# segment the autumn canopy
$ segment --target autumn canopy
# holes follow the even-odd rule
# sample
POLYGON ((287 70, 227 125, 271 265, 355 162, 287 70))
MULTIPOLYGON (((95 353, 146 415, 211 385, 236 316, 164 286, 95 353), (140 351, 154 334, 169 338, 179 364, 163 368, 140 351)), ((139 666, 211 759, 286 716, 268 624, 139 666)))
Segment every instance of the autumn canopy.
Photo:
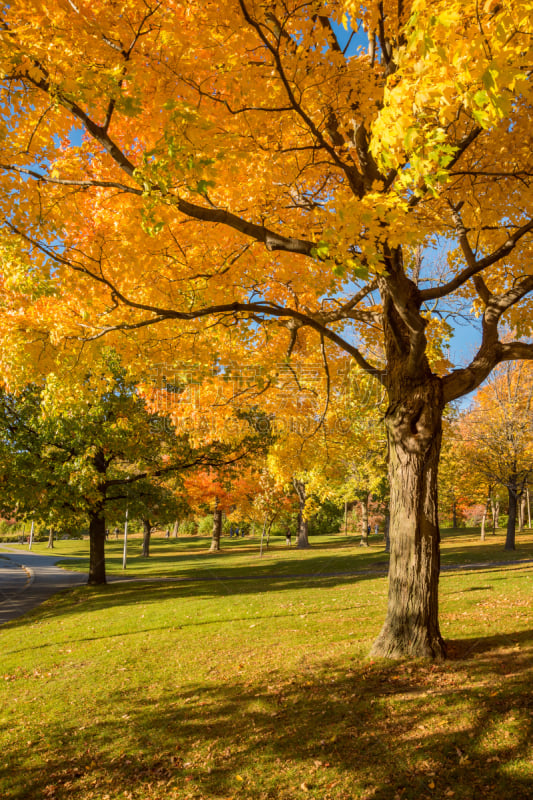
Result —
POLYGON ((341 357, 382 384, 388 396, 389 473, 391 488, 391 563, 388 617, 373 650, 378 655, 443 655, 444 648, 437 621, 439 545, 436 484, 444 405, 477 387, 501 361, 531 358, 533 211, 532 0, 436 0, 345 2, 162 0, 16 0, 2 4, 0 31, 1 108, 0 201, 2 205, 0 331, 4 380, 11 388, 44 371, 83 371, 101 344, 114 346, 138 377, 161 365, 196 365, 208 403, 213 364, 249 366, 249 398, 259 398, 281 362, 295 358, 335 364, 341 357), (448 313, 467 307, 476 309, 483 340, 471 363, 447 369, 439 347, 448 313))

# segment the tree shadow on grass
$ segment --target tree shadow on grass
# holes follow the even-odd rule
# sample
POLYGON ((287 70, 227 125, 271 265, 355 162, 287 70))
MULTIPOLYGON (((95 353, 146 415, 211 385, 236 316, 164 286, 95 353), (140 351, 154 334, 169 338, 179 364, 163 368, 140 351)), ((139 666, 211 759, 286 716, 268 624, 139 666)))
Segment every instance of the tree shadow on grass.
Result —
MULTIPOLYGON (((533 644, 533 630, 523 630, 507 634, 496 634, 490 636, 448 640, 447 645, 448 650, 447 655, 448 660, 458 661, 485 656, 494 660, 496 669, 507 669, 510 661, 517 661, 517 655, 522 647, 528 647, 533 644)), ((522 659, 518 657, 518 664, 522 659)))
MULTIPOLYGON (((120 577, 149 578, 158 574, 163 576, 191 578, 213 575, 247 577, 275 574, 302 574, 371 568, 377 560, 380 568, 387 567, 388 557, 383 547, 362 548, 334 545, 313 547, 311 551, 305 551, 305 559, 298 558, 302 551, 278 548, 265 554, 265 559, 259 559, 259 554, 248 550, 239 552, 235 547, 214 554, 204 548, 184 551, 168 550, 164 547, 152 548, 152 555, 147 560, 137 551, 128 555, 128 571, 122 572, 122 552, 114 548, 106 551, 106 563, 109 579, 120 577), (272 560, 267 556, 275 556, 272 560)), ((82 571, 88 571, 88 556, 75 561, 70 560, 64 566, 82 571)))
POLYGON ((75 719, 58 719, 44 727, 32 761, 28 753, 4 752, 12 767, 5 781, 5 800, 44 798, 81 800, 126 797, 147 800, 175 800, 224 798, 346 800, 425 800, 450 797, 456 800, 531 800, 531 774, 525 765, 531 739, 533 630, 476 640, 476 651, 468 661, 456 660, 468 650, 469 641, 453 641, 455 663, 327 663, 312 671, 303 665, 296 676, 283 675, 273 670, 262 679, 198 682, 179 689, 170 678, 155 702, 149 702, 150 688, 110 692, 94 723, 79 729, 75 719))
MULTIPOLYGON (((255 580, 236 577, 227 581, 225 577, 209 576, 202 580, 148 581, 117 582, 99 586, 83 586, 58 593, 28 614, 5 623, 1 629, 28 626, 36 619, 43 621, 77 614, 81 608, 84 612, 97 611, 111 607, 118 609, 125 606, 145 604, 156 604, 169 600, 202 597, 210 598, 249 595, 265 595, 265 603, 269 594, 315 587, 328 588, 347 585, 369 580, 385 579, 383 574, 368 571, 357 574, 348 574, 304 576, 266 576, 255 580)), ((198 625, 199 621, 195 619, 193 624, 198 625)), ((219 618, 212 623, 220 623, 219 618)))

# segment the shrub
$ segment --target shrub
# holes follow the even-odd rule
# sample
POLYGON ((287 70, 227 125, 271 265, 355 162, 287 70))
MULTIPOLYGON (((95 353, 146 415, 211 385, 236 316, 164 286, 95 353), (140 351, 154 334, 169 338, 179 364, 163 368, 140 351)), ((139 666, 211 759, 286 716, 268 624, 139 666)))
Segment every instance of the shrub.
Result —
POLYGON ((198 534, 204 536, 211 535, 213 528, 213 515, 206 515, 199 520, 198 525, 198 534))
POLYGON ((197 531, 197 527, 196 522, 192 519, 185 519, 180 521, 178 528, 179 534, 184 535, 196 535, 197 531))

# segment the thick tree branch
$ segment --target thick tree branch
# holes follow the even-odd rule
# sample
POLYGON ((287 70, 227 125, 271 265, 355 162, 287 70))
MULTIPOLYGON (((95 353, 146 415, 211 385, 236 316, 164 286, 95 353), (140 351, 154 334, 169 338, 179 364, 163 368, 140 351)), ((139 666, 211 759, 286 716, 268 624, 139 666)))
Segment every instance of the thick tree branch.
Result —
MULTIPOLYGON (((315 243, 307 240, 283 236, 264 226, 245 220, 230 212, 223 209, 203 207, 189 202, 181 198, 176 198, 176 206, 180 212, 191 218, 215 224, 223 224, 255 240, 264 244, 269 251, 283 251, 313 257, 315 243)), ((15 171, 21 174, 25 174, 39 182, 84 188, 98 187, 103 188, 113 188, 140 196, 144 193, 141 189, 128 186, 117 181, 76 180, 60 179, 51 178, 34 170, 23 168, 13 165, 0 164, 0 169, 15 171)))
POLYGON ((312 257, 316 244, 307 240, 282 236, 263 226, 247 221, 228 211, 221 209, 198 206, 180 198, 177 202, 178 209, 184 214, 197 220, 226 225, 264 244, 269 251, 282 251, 300 254, 312 257))
POLYGON ((159 309, 130 301, 115 289, 114 294, 126 305, 147 310, 154 314, 153 318, 135 324, 127 323, 107 327, 97 334, 98 337, 110 332, 130 329, 136 327, 145 327, 162 321, 176 319, 190 321, 210 317, 244 314, 248 316, 253 316, 256 321, 264 322, 266 317, 294 319, 300 322, 302 326, 310 327, 334 343, 354 358, 359 367, 381 381, 384 376, 385 372, 369 363, 358 349, 332 330, 319 320, 319 315, 314 316, 286 307, 282 307, 268 302, 235 302, 226 304, 212 305, 186 312, 181 312, 170 309, 159 309))
POLYGON ((527 294, 533 290, 533 276, 528 276, 506 292, 498 296, 492 295, 485 310, 482 323, 483 335, 481 346, 473 360, 467 367, 457 370, 444 377, 442 381, 445 401, 450 402, 477 388, 497 364, 503 361, 525 358, 529 359, 533 358, 533 344, 520 342, 504 343, 500 342, 498 336, 498 323, 504 313, 527 294))
POLYGON ((529 343, 514 341, 516 342, 504 343, 501 346, 501 355, 500 362, 516 360, 533 360, 533 343, 529 343))
MULTIPOLYGON (((440 286, 426 289, 420 291, 420 295, 422 302, 447 296, 459 288, 476 275, 488 267, 497 262, 509 254, 526 234, 533 230, 533 219, 531 219, 517 230, 498 248, 492 253, 479 261, 471 260, 468 254, 469 244, 467 250, 463 249, 468 266, 458 274, 450 281, 440 286)), ((461 231, 458 230, 460 241, 462 236, 461 231)), ((464 244, 464 237, 461 243, 464 244)))
POLYGON ((462 139, 457 146, 451 161, 447 166, 448 171, 452 169, 458 162, 462 156, 470 146, 478 137, 482 133, 483 129, 477 125, 467 134, 462 139))
POLYGON ((484 313, 483 320, 483 330, 485 339, 485 331, 489 332, 496 327, 502 315, 511 307, 518 302, 527 294, 533 290, 533 276, 528 276, 522 280, 506 292, 500 295, 491 295, 484 313))
POLYGON ((482 346, 471 363, 467 367, 454 371, 442 379, 443 397, 446 403, 453 401, 474 390, 485 380, 496 365, 506 361, 527 359, 533 361, 533 343, 515 342, 506 343, 496 342, 490 349, 482 346))
MULTIPOLYGON (((203 207, 178 197, 174 200, 180 212, 194 219, 207 222, 222 224, 240 232, 264 244, 271 252, 276 250, 313 256, 314 242, 292 237, 281 236, 261 225, 247 221, 224 209, 203 207)), ((39 63, 34 64, 44 77, 37 79, 26 71, 11 77, 26 81, 47 94, 52 94, 60 104, 75 116, 89 133, 113 159, 119 167, 135 180, 135 166, 110 137, 106 128, 95 123, 81 107, 53 85, 49 78, 47 70, 39 63)), ((314 129, 320 142, 345 172, 348 168, 338 157, 334 149, 327 144, 318 130, 314 129)), ((266 45, 272 52, 271 46, 258 25, 248 16, 249 20, 259 32, 266 45)), ((115 187, 113 182, 101 182, 106 186, 117 188, 123 188, 120 183, 115 187)), ((37 180, 46 180, 37 172, 33 177, 37 180)), ((126 188, 126 190, 142 195, 142 191, 126 188)), ((247 12, 244 4, 241 0, 242 9, 247 12)), ((87 185, 103 185, 83 182, 87 185)), ((309 119, 309 124, 314 128, 313 122, 309 119)))
POLYGON ((102 274, 98 274, 81 264, 72 262, 27 235, 7 220, 5 220, 6 225, 16 234, 23 238, 53 260, 108 287, 115 302, 118 301, 125 306, 150 313, 153 317, 134 323, 121 323, 105 327, 92 338, 99 338, 106 333, 145 327, 166 320, 178 320, 189 321, 221 315, 233 315, 241 313, 249 316, 256 315, 262 320, 266 317, 284 318, 297 320, 303 325, 312 328, 351 355, 359 366, 365 371, 381 380, 385 373, 368 362, 358 349, 326 326, 325 322, 321 320, 319 314, 313 315, 290 308, 267 302, 235 302, 210 305, 189 311, 179 311, 134 301, 121 292, 113 283, 102 274))
POLYGON ((127 192, 142 196, 143 192, 139 187, 132 187, 122 183, 113 181, 94 180, 84 179, 76 180, 53 178, 47 175, 28 168, 20 167, 16 165, 6 164, 0 163, 0 170, 13 171, 25 175, 34 179, 38 182, 53 184, 57 185, 74 186, 82 188, 115 188, 127 192))

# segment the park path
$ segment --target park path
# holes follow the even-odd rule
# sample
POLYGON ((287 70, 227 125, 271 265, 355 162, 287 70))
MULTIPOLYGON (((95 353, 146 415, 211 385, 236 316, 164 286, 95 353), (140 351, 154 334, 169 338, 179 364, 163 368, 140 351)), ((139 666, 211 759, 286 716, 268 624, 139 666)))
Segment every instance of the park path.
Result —
POLYGON ((0 552, 0 625, 21 616, 40 604, 57 592, 87 583, 87 574, 67 571, 55 566, 57 562, 67 560, 65 556, 41 555, 1 547, 0 552))
MULTIPOLYGON (((25 614, 59 591, 86 584, 87 580, 87 573, 68 571, 56 566, 57 562, 63 562, 72 557, 64 556, 44 555, 10 549, 0 544, 0 625, 25 614)), ((108 576, 108 582, 176 583, 186 582, 262 580, 269 579, 320 579, 333 577, 368 576, 380 577, 387 574, 386 565, 377 565, 373 568, 347 571, 303 573, 276 573, 226 576, 220 575, 170 576, 108 576)), ((441 572, 461 570, 479 570, 503 566, 533 564, 533 559, 520 559, 518 560, 462 564, 441 565, 441 572)))

